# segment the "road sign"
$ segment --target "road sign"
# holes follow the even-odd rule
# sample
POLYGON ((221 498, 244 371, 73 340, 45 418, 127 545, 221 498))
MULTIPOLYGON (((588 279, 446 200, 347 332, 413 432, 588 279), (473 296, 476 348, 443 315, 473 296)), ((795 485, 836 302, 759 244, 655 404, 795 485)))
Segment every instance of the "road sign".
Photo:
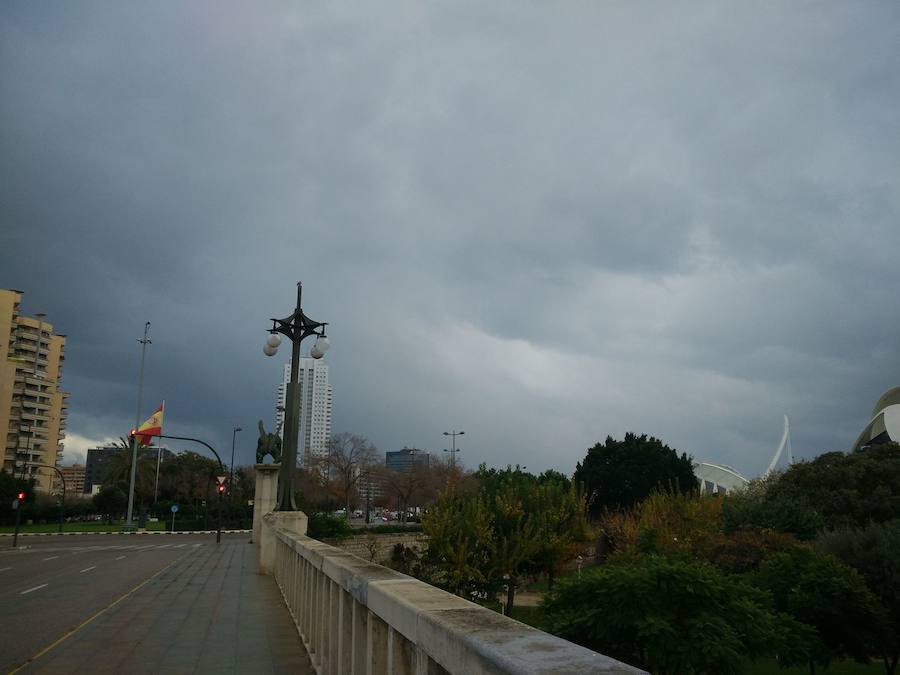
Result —
POLYGON ((216 479, 219 485, 224 485, 225 482, 227 478, 227 476, 217 476, 216 479))
POLYGON ((171 507, 171 511, 173 514, 179 511, 179 506, 176 504, 173 504, 171 507))

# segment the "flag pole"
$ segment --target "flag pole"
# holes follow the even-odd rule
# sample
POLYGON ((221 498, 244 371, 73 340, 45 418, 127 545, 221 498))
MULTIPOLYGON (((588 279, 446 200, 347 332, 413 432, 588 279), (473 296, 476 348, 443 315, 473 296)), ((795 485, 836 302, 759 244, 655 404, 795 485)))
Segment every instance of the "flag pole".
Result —
MULTIPOLYGON (((161 436, 158 438, 156 475, 154 495, 154 506, 158 500, 158 489, 159 475, 161 452, 161 444, 162 440, 161 436)), ((161 410, 160 434, 162 436, 165 417, 165 400, 162 401, 161 410)))

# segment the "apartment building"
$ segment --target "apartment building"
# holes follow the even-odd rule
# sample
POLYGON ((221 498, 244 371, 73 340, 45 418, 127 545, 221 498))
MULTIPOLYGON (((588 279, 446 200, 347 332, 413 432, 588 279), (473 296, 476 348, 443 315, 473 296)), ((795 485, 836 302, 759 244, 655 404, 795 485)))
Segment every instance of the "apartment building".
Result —
POLYGON ((62 456, 69 393, 59 388, 65 356, 66 335, 54 334, 52 325, 42 313, 29 318, 21 313, 22 290, 0 289, 0 430, 6 431, 2 466, 6 471, 22 477, 35 479, 37 491, 49 493, 53 486, 55 471, 49 467, 55 466, 62 456))
MULTIPOLYGON (((308 467, 313 465, 315 459, 327 456, 331 430, 332 406, 332 387, 329 382, 329 368, 322 360, 302 356, 298 375, 299 393, 299 414, 297 456, 302 459, 303 465, 308 467)), ((282 382, 277 389, 275 422, 283 440, 284 437, 284 409, 286 405, 286 393, 291 374, 291 364, 286 364, 283 369, 282 382)))

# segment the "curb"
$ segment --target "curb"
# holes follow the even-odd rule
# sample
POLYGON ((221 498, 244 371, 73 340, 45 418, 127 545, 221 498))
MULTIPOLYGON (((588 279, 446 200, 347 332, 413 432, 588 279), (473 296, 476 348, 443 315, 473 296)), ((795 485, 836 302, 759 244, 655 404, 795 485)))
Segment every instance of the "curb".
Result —
MULTIPOLYGON (((118 531, 74 532, 65 532, 61 533, 55 532, 27 533, 20 532, 18 536, 23 537, 50 536, 71 536, 94 535, 169 535, 173 534, 177 535, 186 534, 216 534, 218 530, 197 530, 195 531, 177 531, 175 532, 161 531, 130 532, 118 531)), ((247 533, 252 533, 251 529, 241 529, 237 530, 222 530, 222 534, 247 533)), ((0 533, 0 537, 12 537, 15 533, 0 533)))

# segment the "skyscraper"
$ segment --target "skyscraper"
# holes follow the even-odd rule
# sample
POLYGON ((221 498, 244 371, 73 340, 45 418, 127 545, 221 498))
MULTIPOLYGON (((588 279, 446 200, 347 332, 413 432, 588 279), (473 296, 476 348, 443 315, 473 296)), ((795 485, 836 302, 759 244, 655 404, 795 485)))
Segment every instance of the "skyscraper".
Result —
POLYGON ((53 334, 53 326, 40 314, 33 318, 20 315, 21 291, 0 289, 0 429, 5 435, 2 466, 9 472, 19 477, 35 478, 38 491, 51 492, 55 471, 37 465, 54 466, 61 457, 65 432, 69 393, 59 389, 66 336, 53 334))
MULTIPOLYGON (((330 384, 328 367, 322 360, 309 357, 301 357, 298 381, 300 390, 299 401, 299 416, 297 454, 304 466, 310 467, 315 458, 326 456, 331 433, 332 389, 330 384)), ((275 419, 280 435, 284 440, 284 408, 286 404, 286 391, 291 375, 291 364, 286 364, 283 369, 282 383, 278 387, 275 419)))

